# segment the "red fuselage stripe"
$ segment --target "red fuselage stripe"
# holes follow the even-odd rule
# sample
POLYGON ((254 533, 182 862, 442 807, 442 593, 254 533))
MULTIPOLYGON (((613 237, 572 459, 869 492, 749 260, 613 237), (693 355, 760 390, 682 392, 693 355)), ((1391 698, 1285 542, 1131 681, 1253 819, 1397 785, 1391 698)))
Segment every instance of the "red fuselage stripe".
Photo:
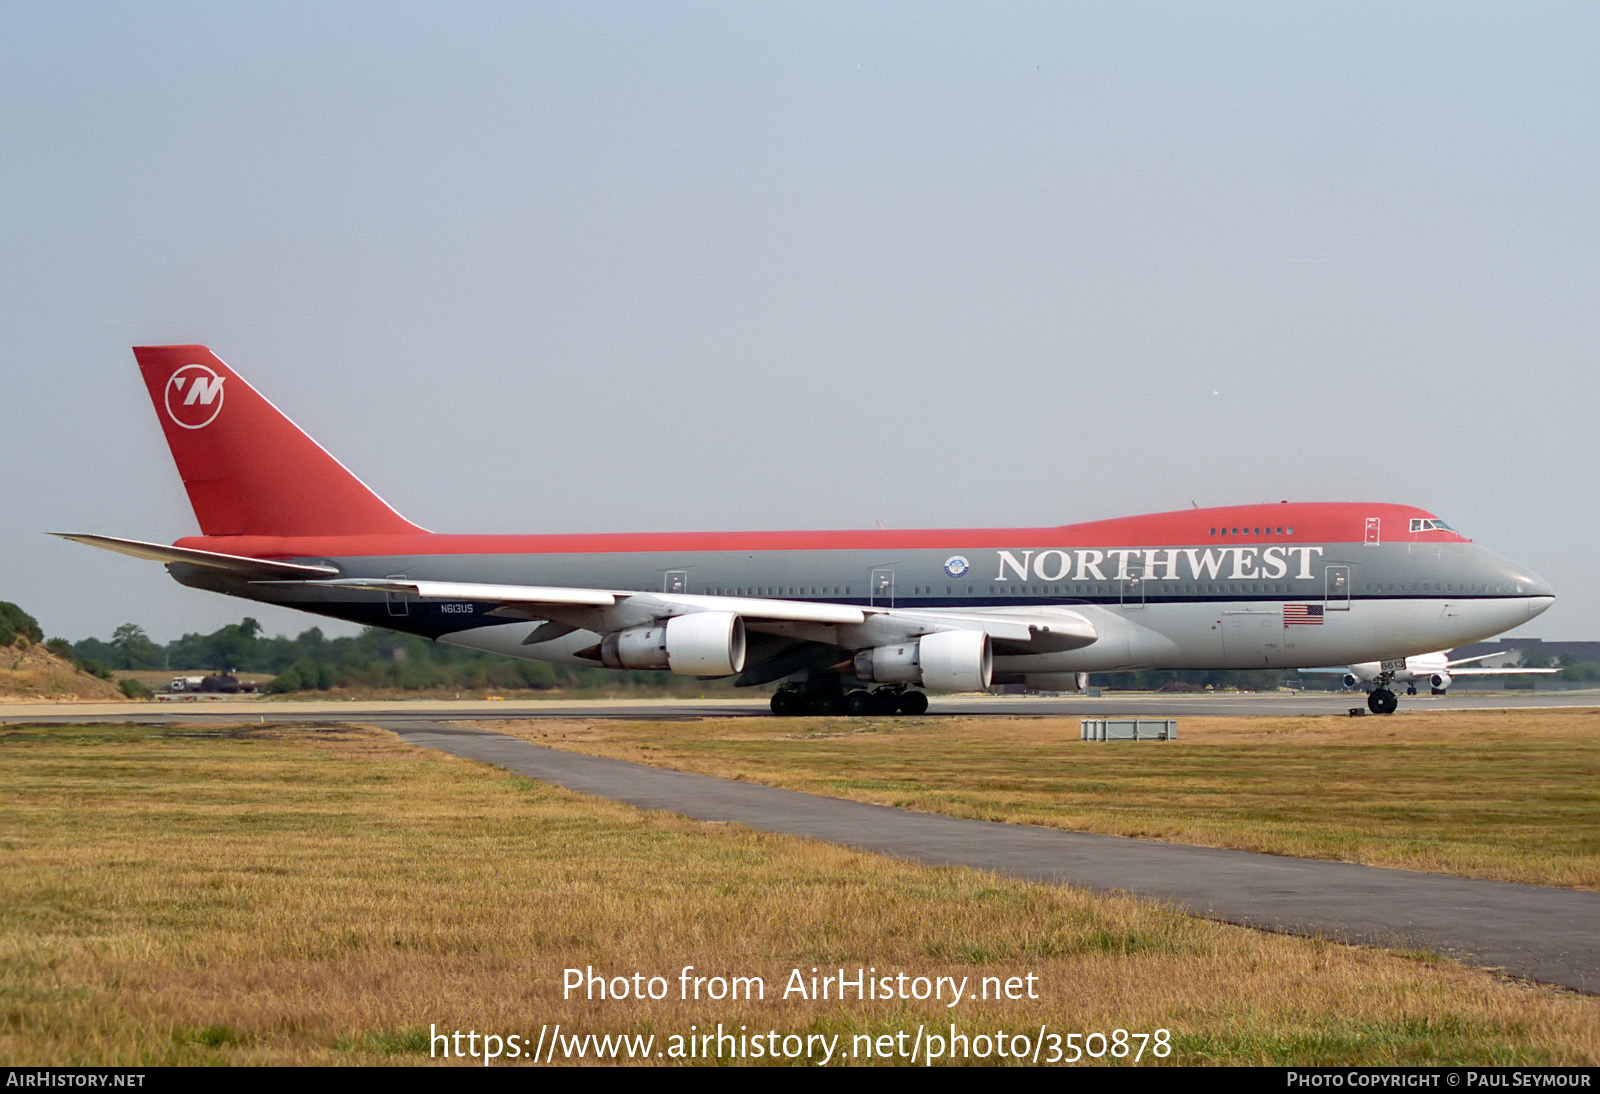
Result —
POLYGON ((266 558, 438 555, 512 555, 667 552, 898 550, 1008 548, 1127 547, 1293 543, 1365 543, 1368 520, 1379 520, 1376 533, 1382 542, 1447 543, 1469 542, 1451 531, 1409 532, 1410 519, 1430 516, 1421 510, 1405 506, 1341 503, 1301 503, 1164 513, 1058 527, 1005 529, 863 530, 505 535, 441 534, 381 534, 289 537, 275 536, 190 537, 177 541, 177 546, 266 558))

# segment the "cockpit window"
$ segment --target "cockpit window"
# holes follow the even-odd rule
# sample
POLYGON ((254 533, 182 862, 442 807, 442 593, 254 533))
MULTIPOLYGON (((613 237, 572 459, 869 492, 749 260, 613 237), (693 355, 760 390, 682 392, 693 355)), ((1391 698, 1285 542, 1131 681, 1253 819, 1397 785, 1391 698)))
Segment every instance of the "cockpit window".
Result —
POLYGON ((1424 531, 1434 530, 1453 531, 1447 523, 1436 518, 1410 518, 1410 531, 1414 533, 1424 531))

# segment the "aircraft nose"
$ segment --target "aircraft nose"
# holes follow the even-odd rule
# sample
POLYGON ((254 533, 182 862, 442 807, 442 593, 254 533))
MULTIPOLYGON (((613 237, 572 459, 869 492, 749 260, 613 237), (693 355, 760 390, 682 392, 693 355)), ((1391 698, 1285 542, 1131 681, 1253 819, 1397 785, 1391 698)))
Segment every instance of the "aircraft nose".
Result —
POLYGON ((1526 598, 1529 619, 1537 616, 1553 605, 1555 597, 1554 589, 1548 582, 1528 571, 1524 571, 1517 575, 1517 586, 1526 598))
POLYGON ((1520 599, 1527 611, 1527 618, 1533 618, 1546 610, 1554 603, 1555 593, 1552 585, 1527 568, 1505 558, 1485 552, 1486 569, 1483 576, 1490 582, 1489 588, 1493 592, 1520 599))

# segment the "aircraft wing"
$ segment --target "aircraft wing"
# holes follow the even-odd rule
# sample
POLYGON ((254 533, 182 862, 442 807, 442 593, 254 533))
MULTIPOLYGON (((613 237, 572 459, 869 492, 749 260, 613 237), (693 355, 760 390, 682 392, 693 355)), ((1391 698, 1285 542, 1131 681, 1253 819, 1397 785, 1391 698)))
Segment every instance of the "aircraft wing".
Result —
POLYGON ((1451 676, 1534 674, 1551 674, 1562 671, 1558 668, 1464 668, 1458 667, 1501 655, 1497 653, 1488 653, 1447 662, 1446 669, 1451 676))
POLYGON ((456 601, 485 601, 523 605, 610 607, 616 605, 624 594, 595 589, 509 585, 464 582, 412 581, 388 579, 337 579, 324 581, 263 581, 256 584, 308 586, 342 588, 415 596, 421 599, 456 601))
POLYGON ((980 630, 1004 646, 1003 653, 1020 646, 1031 652, 1056 651, 1089 645, 1099 637, 1094 625, 1080 614, 1063 608, 963 613, 932 612, 765 598, 415 580, 341 578, 332 580, 288 581, 269 580, 258 583, 309 585, 408 595, 424 600, 492 602, 500 605, 499 614, 552 621, 601 632, 650 623, 674 616, 713 611, 736 614, 752 631, 848 648, 903 641, 914 636, 945 630, 980 630))
POLYGON ((1562 670, 1557 668, 1449 668, 1448 672, 1451 677, 1470 676, 1545 674, 1558 674, 1562 670))
POLYGON ((1470 664, 1488 659, 1492 657, 1501 656, 1501 652, 1491 652, 1470 657, 1446 661, 1446 668, 1453 670, 1456 666, 1470 664))

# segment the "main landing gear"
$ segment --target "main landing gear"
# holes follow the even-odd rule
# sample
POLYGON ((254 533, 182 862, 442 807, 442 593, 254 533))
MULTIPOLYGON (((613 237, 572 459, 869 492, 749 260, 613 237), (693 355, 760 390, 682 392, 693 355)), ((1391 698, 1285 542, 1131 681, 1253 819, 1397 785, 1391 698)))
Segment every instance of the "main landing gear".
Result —
POLYGON ((829 674, 824 678, 784 684, 771 697, 771 710, 776 715, 831 715, 846 714, 854 716, 905 714, 920 715, 928 710, 928 699, 925 693, 900 686, 882 686, 869 690, 862 686, 846 690, 840 676, 829 674))

